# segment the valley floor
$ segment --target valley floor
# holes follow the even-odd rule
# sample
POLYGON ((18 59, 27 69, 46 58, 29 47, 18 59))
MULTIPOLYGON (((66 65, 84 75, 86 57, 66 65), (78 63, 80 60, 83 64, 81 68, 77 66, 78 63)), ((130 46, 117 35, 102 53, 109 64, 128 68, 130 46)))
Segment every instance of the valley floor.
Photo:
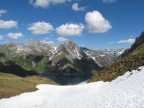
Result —
POLYGON ((21 94, 21 95, 5 99, 1 99, 0 102, 0 108, 144 108, 144 67, 140 67, 138 71, 132 71, 132 73, 128 72, 124 75, 119 77, 111 82, 101 82, 103 81, 93 83, 76 85, 70 86, 59 86, 42 84, 37 86, 38 90, 34 92, 26 93, 21 94))

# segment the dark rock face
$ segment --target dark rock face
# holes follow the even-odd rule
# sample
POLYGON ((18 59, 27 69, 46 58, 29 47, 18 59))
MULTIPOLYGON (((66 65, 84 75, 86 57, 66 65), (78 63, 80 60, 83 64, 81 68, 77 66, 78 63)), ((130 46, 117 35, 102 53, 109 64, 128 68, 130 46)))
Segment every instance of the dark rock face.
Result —
POLYGON ((128 54, 132 52, 137 48, 144 43, 144 32, 142 32, 140 36, 136 38, 135 42, 131 47, 131 48, 126 50, 121 56, 120 58, 127 56, 128 54))
POLYGON ((137 38, 136 39, 135 43, 132 45, 129 51, 130 52, 131 52, 138 47, 143 43, 144 43, 144 32, 142 32, 140 36, 137 38))

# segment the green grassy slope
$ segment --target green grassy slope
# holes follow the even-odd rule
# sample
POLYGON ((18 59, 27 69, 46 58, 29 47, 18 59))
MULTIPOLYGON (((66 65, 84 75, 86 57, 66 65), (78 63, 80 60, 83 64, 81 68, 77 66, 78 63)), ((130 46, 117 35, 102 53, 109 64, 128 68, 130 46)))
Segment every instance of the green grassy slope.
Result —
POLYGON ((37 90, 36 87, 36 85, 41 84, 56 84, 56 83, 48 79, 40 77, 41 76, 33 76, 25 77, 25 78, 10 74, 6 73, 1 73, 0 71, 0 98, 6 98, 20 94, 26 92, 31 92, 37 90))

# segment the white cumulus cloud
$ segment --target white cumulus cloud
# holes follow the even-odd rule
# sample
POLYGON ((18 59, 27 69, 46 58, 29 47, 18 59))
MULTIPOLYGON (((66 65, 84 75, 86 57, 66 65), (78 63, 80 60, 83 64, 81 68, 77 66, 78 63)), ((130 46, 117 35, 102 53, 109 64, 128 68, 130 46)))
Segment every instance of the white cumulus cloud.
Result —
POLYGON ((83 10, 87 7, 79 7, 78 3, 74 3, 72 6, 72 10, 77 11, 85 11, 83 10))
POLYGON ((29 0, 29 3, 35 6, 35 7, 39 7, 46 8, 51 4, 54 4, 52 5, 57 4, 61 4, 66 2, 70 2, 70 0, 29 0))
POLYGON ((50 23, 44 22, 37 22, 30 24, 28 28, 26 28, 32 32, 32 34, 38 35, 47 34, 51 32, 53 30, 54 30, 52 25, 50 23))
POLYGON ((108 4, 116 2, 118 0, 102 0, 103 3, 108 4))
POLYGON ((1 18, 2 14, 6 14, 7 12, 7 10, 0 10, 0 16, 1 18))
POLYGON ((4 35, 0 35, 0 40, 3 40, 4 37, 2 36, 4 35))
POLYGON ((122 40, 117 42, 117 43, 122 44, 133 44, 135 41, 135 39, 130 39, 126 40, 122 40))
POLYGON ((56 40, 60 42, 64 42, 68 41, 68 39, 64 37, 60 37, 56 40))
POLYGON ((0 20, 0 29, 8 29, 12 28, 17 27, 18 22, 11 20, 8 21, 0 20))
POLYGON ((20 38, 24 35, 21 33, 11 33, 13 32, 7 34, 7 35, 9 38, 16 39, 20 38))
POLYGON ((96 11, 94 11, 86 13, 85 18, 86 24, 87 22, 87 27, 89 31, 89 32, 94 33, 102 33, 106 32, 112 28, 112 26, 109 22, 109 21, 104 18, 100 12, 96 11))
POLYGON ((65 24, 64 24, 56 28, 56 31, 58 35, 63 36, 80 36, 82 34, 84 27, 84 25, 80 23, 81 24, 67 23, 65 24))

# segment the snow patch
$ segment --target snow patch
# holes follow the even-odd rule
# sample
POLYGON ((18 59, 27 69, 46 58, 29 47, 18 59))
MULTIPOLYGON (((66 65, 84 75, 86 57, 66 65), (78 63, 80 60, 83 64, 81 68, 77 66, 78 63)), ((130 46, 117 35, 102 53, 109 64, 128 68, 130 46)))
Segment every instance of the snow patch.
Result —
POLYGON ((102 57, 107 56, 105 54, 101 54, 103 55, 99 55, 102 57))
POLYGON ((77 53, 77 57, 78 59, 82 59, 82 57, 79 53, 76 47, 75 46, 75 51, 73 51, 77 53))
POLYGON ((50 50, 52 54, 56 54, 57 52, 57 47, 54 47, 50 49, 50 50))
POLYGON ((143 79, 144 73, 144 67, 140 67, 138 70, 134 70, 131 72, 127 72, 122 76, 120 76, 116 79, 111 82, 102 82, 102 81, 86 84, 75 85, 63 86, 59 86, 43 84, 37 86, 38 90, 34 92, 28 93, 24 93, 18 96, 13 97, 6 99, 1 99, 0 102, 0 108, 144 108, 144 77, 143 79))

